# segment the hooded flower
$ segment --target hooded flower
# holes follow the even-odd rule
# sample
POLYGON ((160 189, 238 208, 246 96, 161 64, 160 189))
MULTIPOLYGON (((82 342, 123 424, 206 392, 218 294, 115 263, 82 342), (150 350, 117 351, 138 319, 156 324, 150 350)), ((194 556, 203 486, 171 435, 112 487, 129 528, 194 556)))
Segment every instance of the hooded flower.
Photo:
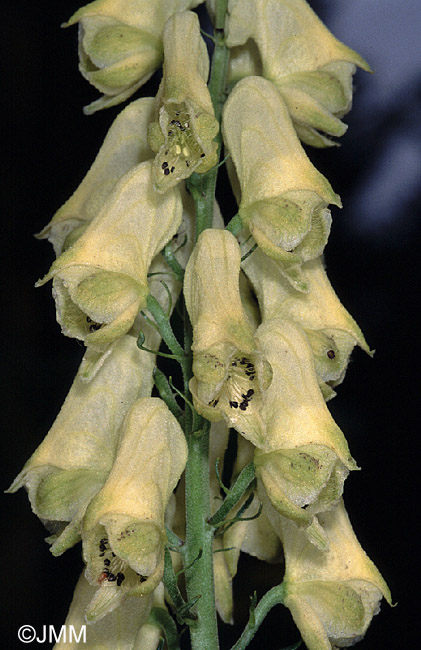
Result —
POLYGON ((187 447, 184 435, 178 423, 163 401, 157 398, 142 398, 135 403, 128 415, 122 428, 117 454, 111 471, 104 485, 89 505, 83 523, 83 546, 84 558, 87 565, 86 576, 90 584, 98 588, 87 609, 87 621, 97 621, 119 605, 129 596, 136 595, 141 596, 152 592, 162 579, 166 538, 164 523, 165 509, 184 468, 187 458, 187 447))
POLYGON ((237 241, 230 232, 209 229, 202 232, 186 268, 184 290, 186 305, 193 327, 193 378, 190 383, 196 410, 211 421, 224 418, 228 425, 235 428, 256 444, 262 441, 264 426, 259 413, 263 393, 271 382, 271 371, 269 365, 260 351, 253 334, 253 329, 247 317, 241 301, 239 286, 241 255, 237 241))
POLYGON ((93 348, 102 349, 130 329, 139 311, 145 304, 148 292, 147 275, 152 260, 177 231, 182 219, 182 203, 180 193, 175 189, 163 196, 154 193, 151 182, 151 162, 146 162, 137 166, 123 176, 117 184, 101 210, 78 240, 54 262, 49 272, 36 286, 42 285, 54 277, 53 288, 57 310, 57 317, 64 334, 80 339, 93 348))
POLYGON ((76 650, 82 646, 86 650, 139 650, 156 650, 160 636, 160 629, 152 625, 147 619, 152 606, 164 608, 164 589, 162 584, 157 587, 155 592, 141 597, 130 597, 126 599, 122 606, 112 611, 99 622, 86 626, 85 611, 94 594, 96 589, 90 585, 82 573, 76 586, 72 602, 65 623, 67 634, 72 628, 73 634, 67 641, 61 640, 54 646, 54 650, 76 650), (83 641, 82 626, 85 626, 86 642, 83 641))
POLYGON ((286 276, 300 290, 299 267, 305 261, 316 258, 322 253, 330 231, 331 216, 327 207, 329 203, 340 206, 340 199, 333 191, 327 180, 316 170, 307 157, 299 141, 282 98, 271 83, 259 77, 248 77, 237 84, 225 104, 223 116, 224 141, 233 159, 241 189, 239 212, 243 224, 249 229, 255 240, 264 253, 280 262, 286 276))
POLYGON ((138 350, 135 337, 126 335, 111 346, 107 357, 93 379, 89 382, 83 379, 84 372, 80 369, 59 414, 47 436, 28 461, 7 492, 14 492, 24 485, 27 489, 33 512, 55 533, 49 540, 52 544, 51 550, 54 555, 59 555, 80 540, 81 522, 88 504, 104 483, 113 464, 117 445, 119 428, 128 410, 138 397, 150 395, 153 385, 152 374, 154 363, 153 355, 138 350))
POLYGON ((153 181, 156 191, 163 193, 194 172, 203 173, 207 171, 217 163, 217 143, 213 141, 219 129, 207 84, 209 69, 209 59, 205 43, 201 37, 199 20, 196 14, 186 11, 172 16, 166 24, 163 37, 165 54, 163 76, 156 100, 156 121, 151 124, 149 131, 149 140, 151 148, 157 153, 153 167, 153 181))
POLYGON ((273 505, 280 514, 291 519, 300 527, 306 528, 310 540, 320 548, 326 548, 327 541, 314 515, 331 508, 336 504, 342 494, 344 481, 349 471, 356 468, 344 436, 331 417, 319 388, 312 351, 304 332, 292 321, 273 319, 262 324, 256 333, 262 352, 272 367, 273 379, 263 398, 261 416, 266 426, 265 440, 256 450, 254 460, 257 475, 262 482, 273 505))
POLYGON ((116 118, 110 128, 95 160, 87 174, 75 192, 56 213, 50 222, 37 237, 48 239, 52 244, 57 256, 74 244, 76 240, 86 229, 89 224, 102 208, 119 180, 134 167, 152 157, 152 153, 147 141, 147 128, 153 117, 153 110, 154 102, 153 98, 143 98, 129 104, 116 118))
POLYGON ((317 375, 325 398, 329 399, 335 396, 334 387, 343 381, 350 355, 355 345, 359 345, 364 351, 370 354, 369 348, 359 327, 340 302, 331 285, 324 269, 322 258, 309 261, 302 266, 302 277, 308 292, 297 292, 284 277, 279 263, 266 257, 261 251, 257 250, 243 262, 243 269, 252 283, 258 298, 263 320, 267 321, 273 318, 286 318, 292 320, 303 328, 313 351, 317 375))
POLYGON ((138 0, 96 0, 78 10, 63 27, 79 23, 79 68, 83 76, 105 95, 84 108, 86 114, 123 102, 148 80, 161 63, 163 55, 162 32, 167 20, 173 13, 198 6, 202 0, 138 0))
MULTIPOLYGON (((323 24, 304 0, 230 0, 227 43, 228 47, 257 45, 261 61, 257 64, 253 49, 248 61, 249 67, 248 74, 257 74, 260 66, 262 76, 274 83, 285 101, 299 136, 305 143, 319 147, 331 146, 333 142, 322 133, 341 137, 348 127, 340 120, 350 109, 352 101, 352 76, 358 66, 368 72, 370 68, 363 58, 335 38, 323 24)), ((248 73, 245 69, 241 69, 239 56, 232 66, 238 70, 233 75, 248 73)))
POLYGON ((304 535, 289 522, 280 517, 277 529, 282 539, 284 549, 286 569, 284 578, 285 590, 284 604, 289 608, 308 650, 331 650, 335 648, 352 646, 363 637, 373 617, 380 610, 380 602, 383 596, 391 604, 391 594, 380 573, 361 547, 354 533, 343 504, 342 500, 335 509, 318 516, 329 543, 328 553, 323 553, 310 544, 304 535))

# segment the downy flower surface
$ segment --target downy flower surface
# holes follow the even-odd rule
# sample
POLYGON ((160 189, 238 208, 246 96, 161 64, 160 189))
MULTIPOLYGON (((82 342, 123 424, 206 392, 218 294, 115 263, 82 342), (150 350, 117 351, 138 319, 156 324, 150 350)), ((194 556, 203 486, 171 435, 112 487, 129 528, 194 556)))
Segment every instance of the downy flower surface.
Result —
POLYGON ((117 446, 119 428, 128 410, 139 397, 150 395, 153 384, 152 374, 154 365, 153 355, 138 350, 134 336, 126 335, 112 345, 107 357, 93 379, 88 383, 83 377, 83 371, 79 371, 58 416, 47 436, 25 465, 8 491, 14 492, 24 485, 27 489, 33 511, 54 534, 49 540, 52 544, 51 550, 54 555, 59 555, 80 540, 81 522, 89 502, 103 485, 113 464, 117 446))
MULTIPOLYGON (((369 67, 362 57, 336 39, 323 24, 305 0, 230 0, 227 43, 229 47, 256 44, 260 57, 258 64, 253 50, 248 62, 250 74, 260 74, 259 67, 263 76, 274 83, 285 101, 299 136, 305 143, 319 147, 332 146, 333 142, 322 133, 339 137, 348 129, 341 119, 350 109, 352 101, 352 78, 357 66, 369 72, 369 67)), ((238 58, 232 63, 232 77, 248 72, 240 64, 245 60, 238 58)))
POLYGON ((218 131, 218 123, 215 117, 211 98, 207 85, 209 70, 209 59, 206 46, 200 34, 200 24, 196 14, 188 11, 172 15, 166 24, 163 38, 165 55, 162 80, 156 99, 156 121, 151 124, 149 131, 149 142, 152 149, 157 152, 153 167, 153 180, 156 191, 163 193, 194 172, 203 173, 207 171, 217 163, 217 143, 213 141, 218 131))
POLYGON ((157 398, 142 398, 135 403, 127 416, 122 429, 116 457, 111 471, 103 487, 91 502, 84 517, 82 534, 84 559, 87 565, 86 576, 90 584, 97 587, 96 593, 88 606, 86 614, 88 622, 98 620, 117 607, 129 596, 136 595, 141 596, 152 592, 162 579, 166 536, 164 524, 165 510, 171 495, 184 469, 187 458, 187 447, 184 435, 177 421, 163 401, 157 398))
POLYGON ((311 348, 303 331, 294 322, 281 319, 273 319, 260 325, 256 335, 262 351, 272 367, 273 377, 271 385, 264 394, 261 416, 266 426, 264 441, 255 452, 254 461, 257 475, 261 480, 273 505, 280 514, 293 520, 297 526, 305 528, 311 541, 320 548, 326 548, 327 540, 314 515, 331 508, 337 503, 342 494, 344 481, 349 471, 357 468, 350 454, 346 440, 329 413, 319 387, 311 348))
POLYGON ((86 650, 136 650, 156 650, 161 633, 160 629, 150 624, 147 620, 152 606, 164 608, 164 589, 162 584, 157 587, 155 592, 141 597, 130 597, 118 608, 114 610, 97 623, 86 626, 86 643, 77 642, 74 637, 82 639, 80 635, 83 628, 86 624, 85 611, 95 593, 96 588, 90 585, 82 573, 78 581, 65 623, 67 630, 73 629, 75 634, 71 640, 66 642, 60 640, 54 647, 54 650, 76 650, 81 647, 81 643, 86 650))
POLYGON ((128 105, 116 118, 110 128, 95 160, 87 174, 75 192, 55 214, 50 222, 37 237, 49 239, 57 256, 74 244, 77 239, 86 229, 89 224, 100 211, 108 199, 112 191, 123 175, 142 162, 150 159, 153 155, 147 140, 147 128, 153 118, 154 98, 142 98, 128 105))
POLYGON ((163 56, 162 34, 166 21, 173 13, 196 7, 202 0, 112 0, 96 0, 78 10, 63 26, 69 26, 79 22, 79 68, 83 76, 104 95, 83 109, 87 114, 123 102, 148 80, 161 63, 163 56))
POLYGON ((359 327, 338 299, 327 277, 321 256, 302 265, 302 277, 308 290, 306 293, 296 291, 284 277, 278 262, 267 258, 261 251, 257 250, 243 262, 243 269, 252 283, 257 296, 263 320, 268 321, 274 318, 284 318, 292 320, 303 328, 313 351, 317 375, 325 400, 335 396, 333 388, 343 381, 350 356, 355 345, 359 345, 364 351, 370 354, 369 348, 359 327))
POLYGON ((300 283, 300 265, 304 262, 317 257, 322 253, 330 231, 331 217, 327 207, 330 202, 340 207, 340 199, 333 191, 327 180, 316 170, 307 157, 296 134, 284 102, 273 84, 260 77, 248 77, 237 84, 225 104, 223 115, 224 141, 233 159, 241 189, 239 213, 243 223, 250 231, 258 245, 268 256, 278 260, 281 264, 285 274, 298 290, 304 290, 300 283))
POLYGON ((151 181, 151 162, 144 162, 125 174, 119 181, 102 209, 79 239, 53 263, 49 272, 36 286, 42 285, 53 277, 53 291, 56 302, 57 318, 65 335, 80 339, 93 348, 102 349, 111 342, 129 331, 139 311, 145 304, 148 292, 147 275, 152 260, 177 231, 182 219, 182 204, 180 192, 176 188, 162 196, 154 192, 151 181))
POLYGON ((201 233, 186 268, 184 290, 186 305, 193 327, 193 376, 190 386, 195 406, 199 413, 212 421, 224 419, 228 425, 235 428, 255 444, 262 442, 264 426, 259 413, 263 394, 272 380, 270 366, 262 355, 254 338, 252 326, 248 320, 240 298, 239 279, 241 258, 240 247, 231 232, 207 229, 201 233))
POLYGON ((378 613, 382 596, 391 605, 391 594, 380 573, 361 547, 356 537, 343 504, 342 500, 334 510, 317 516, 329 542, 329 551, 324 553, 315 548, 295 526, 279 516, 278 523, 273 520, 283 542, 286 568, 284 580, 285 594, 284 604, 289 608, 308 650, 326 650, 352 646, 363 637, 374 615, 378 613))

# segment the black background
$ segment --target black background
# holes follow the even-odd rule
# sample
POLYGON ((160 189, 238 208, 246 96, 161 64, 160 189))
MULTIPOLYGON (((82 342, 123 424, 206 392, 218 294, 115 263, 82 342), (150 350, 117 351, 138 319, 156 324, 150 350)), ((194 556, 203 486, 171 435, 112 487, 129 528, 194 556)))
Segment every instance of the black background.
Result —
MULTIPOLYGON (((421 21, 419 2, 410 0, 327 0, 310 3, 339 38, 360 52, 376 70, 374 77, 359 71, 355 78, 354 109, 346 119, 350 127, 339 148, 309 153, 314 164, 326 175, 343 200, 344 210, 334 209, 333 229, 326 251, 328 274, 339 296, 360 325, 376 354, 373 361, 357 350, 337 398, 328 405, 348 439, 352 453, 363 470, 348 477, 344 498, 360 542, 386 578, 398 607, 391 609, 385 603, 358 649, 365 650, 415 648, 419 615, 414 608, 419 579, 418 485, 419 466, 419 254, 420 232, 419 217, 420 123, 419 49, 416 33, 421 21)), ((79 7, 79 0, 18 0, 2 8, 2 75, 5 85, 2 95, 3 156, 2 175, 3 271, 2 275, 3 383, 2 485, 5 490, 49 429, 70 386, 84 350, 76 342, 60 335, 49 285, 35 291, 33 283, 48 270, 54 254, 46 241, 38 242, 31 236, 42 228, 80 182, 94 158, 106 132, 121 106, 86 118, 80 109, 98 95, 78 74, 76 28, 60 30, 59 25, 79 7)), ((54 560, 43 540, 46 530, 31 512, 24 490, 3 497, 1 582, 9 626, 2 637, 4 648, 23 648, 16 636, 19 625, 62 625, 82 565, 79 546, 54 560)), ((244 575, 236 586, 237 618, 244 625, 249 593, 276 583, 276 569, 243 558, 240 568, 244 575)), ((299 637, 286 610, 273 610, 250 648, 256 650, 278 650, 299 637)), ((240 626, 221 634, 221 650, 227 650, 240 633, 240 626)))

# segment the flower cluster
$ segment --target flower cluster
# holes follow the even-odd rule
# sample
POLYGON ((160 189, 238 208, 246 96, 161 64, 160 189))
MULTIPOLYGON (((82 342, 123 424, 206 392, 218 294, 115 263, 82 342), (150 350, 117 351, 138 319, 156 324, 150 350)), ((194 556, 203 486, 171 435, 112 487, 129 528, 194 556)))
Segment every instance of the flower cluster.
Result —
MULTIPOLYGON (((346 440, 326 405, 343 379, 354 346, 371 353, 360 329, 338 299, 326 275, 322 256, 332 222, 329 205, 341 206, 340 198, 306 155, 301 143, 327 147, 347 129, 341 119, 351 106, 354 66, 370 69, 361 57, 333 37, 304 0, 230 0, 226 18, 225 63, 227 96, 220 126, 214 106, 222 100, 208 89, 209 57, 195 9, 200 0, 97 0, 77 11, 67 24, 79 23, 80 72, 105 95, 85 109, 88 113, 126 100, 164 63, 157 97, 133 100, 116 118, 86 178, 38 236, 52 242, 57 258, 38 286, 52 280, 58 320, 64 334, 81 340, 88 346, 69 394, 49 433, 8 490, 26 487, 33 511, 48 526, 52 553, 57 556, 81 540, 86 568, 78 583, 66 623, 79 627, 89 621, 88 648, 155 649, 160 641, 160 620, 167 615, 163 578, 179 623, 191 617, 191 603, 177 610, 180 593, 168 584, 168 556, 177 570, 181 562, 167 538, 187 544, 183 486, 188 451, 185 433, 200 436, 210 421, 209 485, 210 499, 208 525, 218 514, 222 484, 214 469, 218 459, 229 458, 229 427, 238 433, 232 484, 249 465, 256 474, 228 509, 235 517, 212 540, 217 610, 224 622, 232 622, 232 584, 241 550, 273 564, 285 556, 284 598, 309 650, 329 650, 354 644, 365 632, 383 597, 391 601, 385 582, 356 539, 343 504, 344 479, 357 467, 346 440), (227 169, 239 211, 225 229, 218 204, 206 196, 206 174, 218 164, 221 136, 228 156, 227 169), (182 289, 192 331, 191 360, 175 335, 169 319, 182 289), (182 409, 175 396, 181 394, 156 366, 156 353, 179 361, 187 388, 182 409), (194 213, 201 196, 211 209, 206 228, 198 228, 194 213), (172 353, 158 351, 162 338, 172 353)), ((207 2, 210 16, 217 16, 219 3, 207 2)))

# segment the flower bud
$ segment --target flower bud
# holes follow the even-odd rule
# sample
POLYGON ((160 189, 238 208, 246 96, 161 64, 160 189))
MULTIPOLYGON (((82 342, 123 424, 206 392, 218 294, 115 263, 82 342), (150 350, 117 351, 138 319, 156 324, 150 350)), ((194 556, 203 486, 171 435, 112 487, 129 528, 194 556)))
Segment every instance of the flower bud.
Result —
POLYGON ((136 402, 130 411, 122 428, 117 454, 111 471, 103 487, 91 502, 86 512, 82 537, 84 557, 87 565, 86 576, 90 584, 99 586, 87 609, 87 620, 97 621, 123 602, 127 596, 151 593, 162 579, 166 536, 164 524, 165 509, 184 468, 187 458, 187 447, 184 435, 178 423, 163 401, 157 398, 142 398, 136 402))
POLYGON ((104 483, 112 466, 116 451, 119 428, 128 410, 138 397, 150 395, 153 384, 152 373, 154 365, 153 355, 138 350, 135 337, 125 335, 110 347, 107 357, 91 381, 87 382, 83 377, 82 364, 61 410, 47 436, 28 461, 7 492, 14 492, 24 485, 27 489, 33 511, 53 532, 51 552, 55 555, 59 555, 79 541, 81 524, 87 505, 104 483))
POLYGON ((391 604, 391 594, 380 573, 358 543, 343 504, 342 500, 335 509, 318 516, 321 525, 328 539, 329 549, 327 553, 323 553, 310 544, 303 534, 289 522, 281 518, 279 529, 283 542, 286 567, 284 580, 285 594, 284 604, 289 608, 308 650, 332 650, 332 647, 345 647, 352 646, 363 637, 373 617, 380 610, 380 602, 383 596, 391 604))
POLYGON ((350 110, 352 101, 352 76, 358 66, 368 72, 370 68, 363 58, 335 38, 319 19, 305 0, 230 0, 227 45, 231 47, 255 43, 259 51, 263 76, 274 83, 285 101, 299 136, 305 143, 318 147, 325 147, 334 144, 324 133, 335 136, 342 136, 347 127, 340 119, 350 110))
POLYGON ((148 292, 147 275, 152 260, 177 231, 182 219, 182 205, 180 193, 176 189, 163 196, 154 193, 151 182, 151 162, 146 162, 137 166, 120 179, 104 206, 80 238, 54 262, 49 272, 36 286, 42 285, 54 277, 53 290, 56 302, 58 320, 65 335, 80 339, 93 348, 102 349, 111 342, 129 331, 139 311, 145 304, 148 292))
POLYGON ((49 239, 57 256, 74 244, 76 240, 85 230, 107 201, 113 189, 124 174, 142 162, 148 160, 153 156, 147 141, 147 128, 153 117, 153 110, 154 102, 153 98, 143 98, 133 102, 122 111, 114 121, 109 130, 98 154, 89 171, 75 192, 55 214, 50 222, 37 237, 49 239))
POLYGON ((333 420, 326 406, 318 384, 312 350, 304 333, 299 326, 288 320, 274 319, 261 325, 256 334, 263 353, 272 367, 273 375, 272 383, 264 394, 261 416, 267 426, 264 441, 256 450, 254 459, 257 475, 262 482, 273 505, 280 514, 291 519, 300 527, 304 527, 313 543, 322 548, 326 546, 326 541, 314 515, 332 507, 342 495, 344 481, 349 471, 357 468, 342 432, 333 420))
POLYGON ((89 114, 101 109, 123 102, 148 80, 161 63, 163 54, 162 39, 162 32, 166 21, 173 13, 197 6, 202 0, 153 0, 96 0, 78 10, 63 27, 79 23, 79 68, 83 76, 105 95, 84 108, 84 112, 89 114))
POLYGON ((257 296, 263 319, 267 321, 274 318, 285 318, 293 321, 302 327, 312 348, 319 382, 326 399, 335 396, 333 388, 343 381, 350 355, 355 345, 359 345, 364 351, 370 354, 369 348, 359 327, 338 299, 329 281, 320 258, 305 263, 302 267, 302 279, 308 293, 297 292, 284 277, 279 263, 266 257, 260 250, 257 250, 243 262, 243 269, 252 283, 257 296))
POLYGON ((296 285, 297 268, 305 261, 316 258, 322 253, 329 234, 331 219, 327 205, 331 203, 340 206, 340 199, 333 191, 329 183, 315 168, 307 157, 298 139, 283 101, 273 84, 259 77, 248 77, 237 84, 225 104, 223 116, 224 141, 233 159, 241 188, 239 211, 243 224, 249 229, 255 240, 264 253, 280 262, 286 276, 296 285))
POLYGON ((194 172, 203 173, 207 171, 217 163, 217 143, 213 141, 219 130, 207 84, 209 69, 209 59, 206 46, 200 34, 200 25, 197 15, 191 12, 176 13, 169 19, 165 27, 163 38, 165 55, 164 60, 163 76, 156 100, 156 121, 149 126, 149 142, 152 149, 157 153, 153 166, 153 181, 156 191, 163 193, 194 172))
POLYGON ((208 229, 202 232, 186 268, 184 290, 186 305, 193 327, 193 379, 189 382, 196 410, 213 422, 224 418, 228 425, 235 428, 255 444, 262 441, 264 426, 259 413, 263 393, 272 380, 270 367, 258 348, 253 333, 253 328, 248 320, 241 301, 239 286, 241 255, 238 243, 232 234, 226 231, 208 229))

